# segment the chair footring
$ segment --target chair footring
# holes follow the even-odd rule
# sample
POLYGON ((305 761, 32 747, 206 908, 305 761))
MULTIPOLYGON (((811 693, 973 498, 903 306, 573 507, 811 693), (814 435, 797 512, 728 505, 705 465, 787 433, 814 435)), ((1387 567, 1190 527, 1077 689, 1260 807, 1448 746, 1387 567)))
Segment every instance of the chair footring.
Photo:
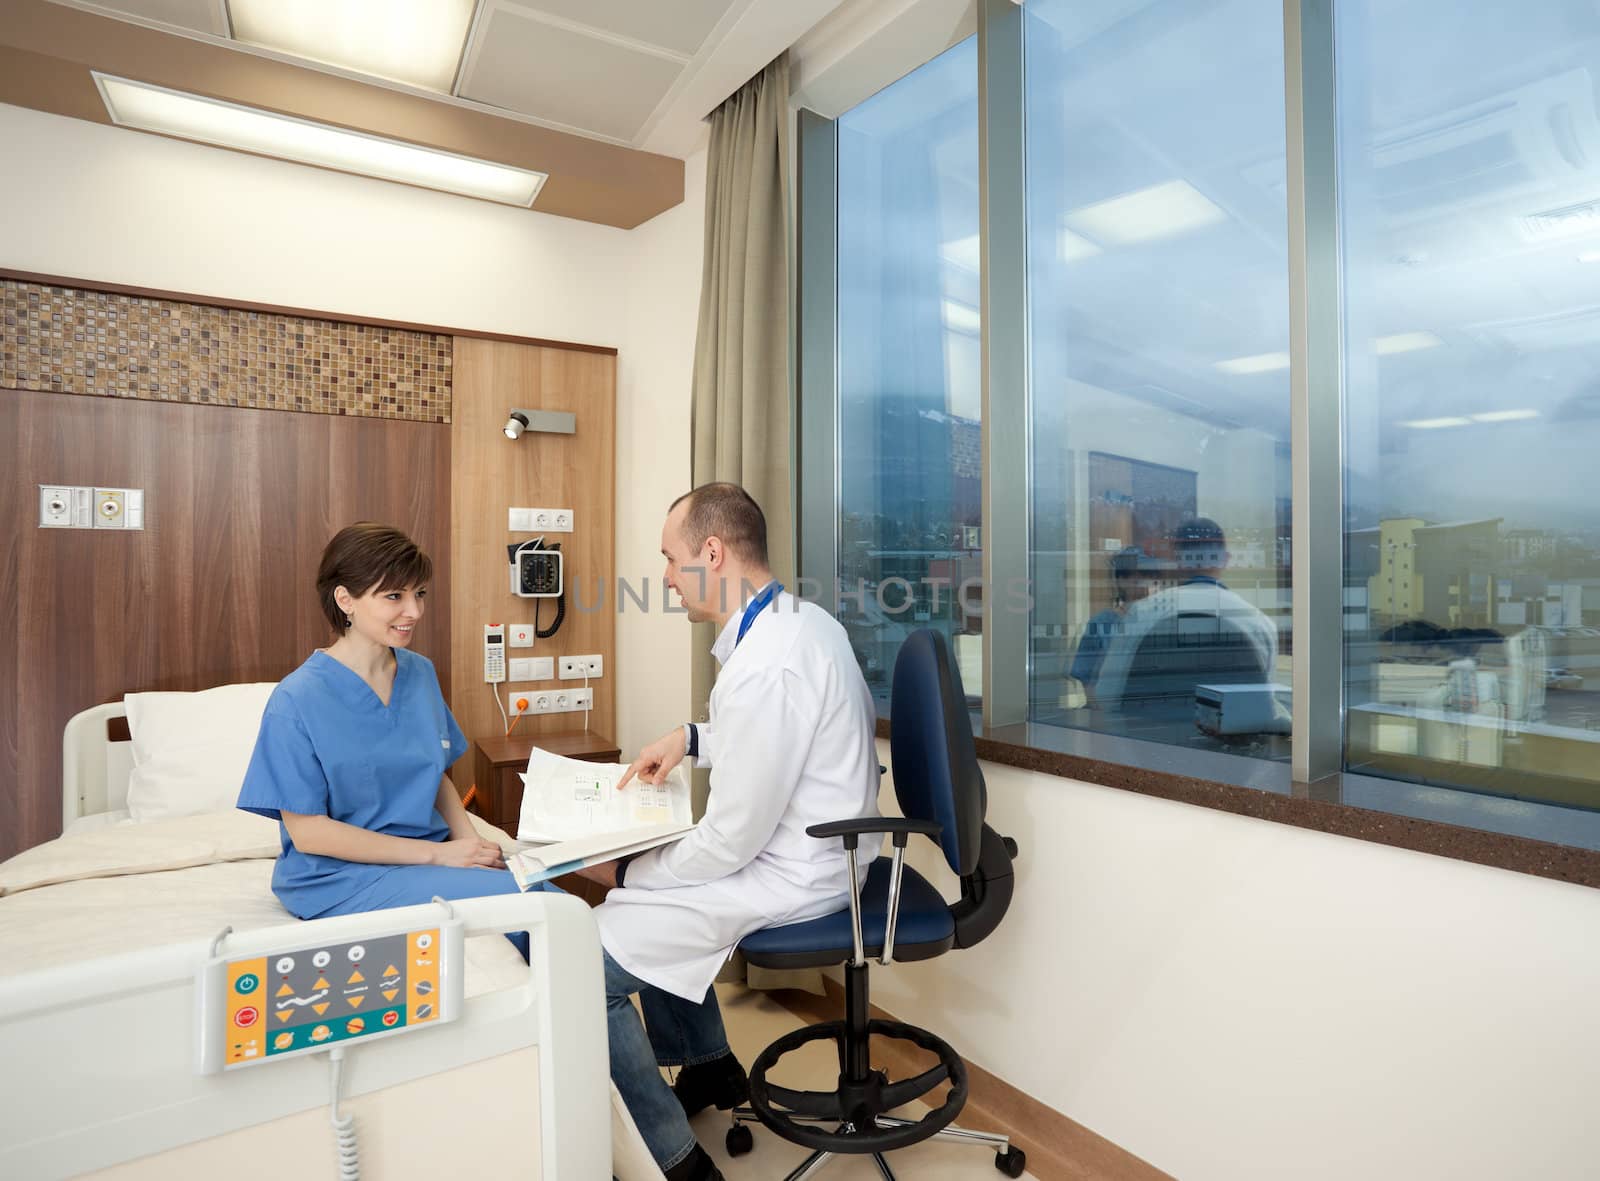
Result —
MULTIPOLYGON (((954 1121, 965 1103, 968 1089, 965 1067, 953 1048, 927 1031, 892 1020, 866 1021, 866 1041, 875 1036, 908 1041, 938 1056, 939 1066, 912 1079, 891 1083, 883 1072, 866 1068, 861 1077, 842 1072, 837 1092, 799 1092, 768 1083, 767 1074, 784 1055, 817 1040, 832 1040, 840 1047, 840 1061, 865 1061, 862 1034, 850 1032, 842 1021, 814 1025, 782 1037, 764 1049, 750 1069, 749 1112, 787 1141, 824 1153, 876 1155, 927 1139, 954 1121), (946 1082, 950 1085, 944 1102, 917 1120, 883 1120, 886 1113, 946 1082), (834 1131, 809 1125, 834 1122, 834 1131)), ((735 1111, 734 1125, 741 1123, 741 1109, 735 1111)))

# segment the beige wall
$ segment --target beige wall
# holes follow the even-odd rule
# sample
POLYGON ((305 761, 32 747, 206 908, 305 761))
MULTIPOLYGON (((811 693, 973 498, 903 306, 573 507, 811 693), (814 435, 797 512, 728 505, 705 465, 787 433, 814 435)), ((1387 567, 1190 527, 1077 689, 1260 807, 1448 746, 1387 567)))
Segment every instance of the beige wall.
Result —
MULTIPOLYGON (((0 267, 336 312, 617 347, 619 351, 617 483, 617 569, 636 581, 646 572, 657 577, 659 515, 688 477, 688 393, 699 286, 704 150, 689 161, 686 202, 631 232, 204 147, 0 104, 0 152, 12 181, 0 187, 0 267)), ((686 663, 689 627, 681 616, 660 616, 658 581, 651 616, 619 619, 617 660, 618 740, 629 750, 688 712, 687 671, 678 678, 674 663, 686 663)))
MULTIPOLYGON (((1600 1032, 1599 891, 1265 822, 986 763, 990 823, 1021 843, 1014 906, 996 933, 974 949, 874 973, 874 1001, 898 1016, 941 1032, 972 1060, 1183 1181, 1413 1181, 1417 1179, 1574 1181, 1593 1176, 1600 1132, 1591 1116, 1600 1032)), ((954 879, 940 862, 919 854, 916 865, 954 896, 954 879)))
POLYGON ((662 612, 660 529, 668 505, 690 486, 690 423, 691 381, 701 282, 706 156, 704 145, 686 161, 685 202, 630 232, 626 285, 628 311, 625 347, 619 355, 617 410, 618 465, 617 528, 617 571, 635 586, 647 578, 651 581, 650 615, 629 607, 617 620, 616 643, 626 662, 631 685, 618 698, 618 739, 626 758, 643 744, 690 717, 689 663, 693 630, 683 615, 662 612))

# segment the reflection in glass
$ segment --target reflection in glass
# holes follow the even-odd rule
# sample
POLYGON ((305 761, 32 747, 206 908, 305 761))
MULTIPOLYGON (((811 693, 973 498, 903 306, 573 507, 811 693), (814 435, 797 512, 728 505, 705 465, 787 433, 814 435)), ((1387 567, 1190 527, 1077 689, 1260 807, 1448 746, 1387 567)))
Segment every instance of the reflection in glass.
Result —
POLYGON ((1367 772, 1593 808, 1600 802, 1600 529, 1593 507, 1600 491, 1600 35, 1600 10, 1591 4, 1468 5, 1439 0, 1352 0, 1337 7, 1342 239, 1347 310, 1346 546, 1347 766, 1367 772))
POLYGON ((1025 10, 1028 244, 1033 455, 1031 714, 1033 721, 1272 759, 1288 759, 1290 671, 1290 501, 1286 203, 1281 6, 1273 0, 1233 0, 1193 6, 1030 0, 1025 10))
POLYGON ((916 628, 933 626, 950 636, 968 695, 981 700, 981 517, 978 125, 976 44, 970 38, 838 119, 839 572, 841 621, 885 716, 893 664, 902 641, 916 628))

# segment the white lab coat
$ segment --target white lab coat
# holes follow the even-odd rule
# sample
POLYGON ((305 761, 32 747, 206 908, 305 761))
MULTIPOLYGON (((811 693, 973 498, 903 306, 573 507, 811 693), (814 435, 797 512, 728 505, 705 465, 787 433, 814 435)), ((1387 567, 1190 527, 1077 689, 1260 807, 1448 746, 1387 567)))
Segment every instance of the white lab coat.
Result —
MULTIPOLYGON (((707 811, 695 830, 676 843, 646 852, 627 865, 624 888, 613 890, 595 913, 604 947, 620 965, 637 977, 685 999, 699 1001, 741 938, 764 927, 820 917, 848 905, 848 870, 841 841, 810 838, 805 827, 827 821, 879 815, 875 708, 843 629, 828 612, 783 592, 753 620, 742 642, 735 642, 743 613, 732 614, 712 649, 722 667, 710 700, 710 722, 699 726, 698 765, 712 769, 707 811)), ((879 837, 863 837, 857 860, 861 879, 878 851, 879 837)))

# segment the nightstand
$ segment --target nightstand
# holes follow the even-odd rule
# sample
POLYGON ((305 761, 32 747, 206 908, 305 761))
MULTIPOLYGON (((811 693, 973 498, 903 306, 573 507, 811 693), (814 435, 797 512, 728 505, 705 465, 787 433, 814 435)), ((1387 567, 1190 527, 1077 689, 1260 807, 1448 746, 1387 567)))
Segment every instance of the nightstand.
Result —
POLYGON ((481 737, 474 742, 474 773, 478 792, 475 808, 483 818, 515 837, 518 828, 523 790, 520 774, 526 770, 531 750, 535 746, 561 756, 586 761, 610 763, 620 762, 620 749, 610 738, 593 732, 574 731, 545 734, 481 737))

